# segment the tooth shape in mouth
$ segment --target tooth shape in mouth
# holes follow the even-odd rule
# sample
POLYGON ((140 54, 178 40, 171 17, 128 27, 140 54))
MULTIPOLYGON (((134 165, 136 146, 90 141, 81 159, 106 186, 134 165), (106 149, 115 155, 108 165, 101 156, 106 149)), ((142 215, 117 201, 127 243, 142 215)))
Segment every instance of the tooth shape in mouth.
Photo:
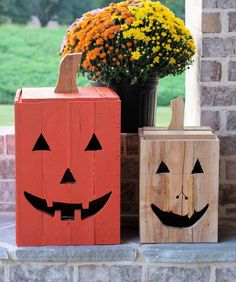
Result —
POLYGON ((206 205, 202 210, 198 211, 194 211, 193 215, 190 217, 187 215, 184 216, 176 214, 177 213, 163 211, 153 204, 151 204, 151 207, 156 216, 157 216, 164 225, 172 227, 183 228, 191 227, 193 225, 198 221, 200 220, 207 210, 209 206, 209 204, 206 205))
POLYGON ((89 207, 88 209, 84 209, 81 202, 77 204, 75 203, 71 203, 53 202, 52 206, 50 208, 47 204, 46 200, 33 195, 27 192, 24 192, 24 196, 33 207, 38 210, 47 214, 52 217, 54 216, 56 211, 61 211, 61 220, 74 220, 75 216, 75 210, 81 210, 81 219, 83 220, 98 213, 105 205, 110 197, 112 193, 113 192, 110 192, 101 197, 89 202, 89 207))

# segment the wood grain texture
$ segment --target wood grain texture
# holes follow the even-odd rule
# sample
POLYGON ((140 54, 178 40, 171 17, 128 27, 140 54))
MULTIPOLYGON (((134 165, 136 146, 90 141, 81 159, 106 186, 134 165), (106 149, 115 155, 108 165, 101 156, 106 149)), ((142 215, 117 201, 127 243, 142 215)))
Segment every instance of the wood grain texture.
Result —
POLYGON ((24 197, 24 192, 35 193, 39 197, 43 197, 42 182, 42 169, 41 164, 42 156, 42 152, 38 152, 34 155, 32 152, 33 147, 42 130, 41 123, 41 104, 37 104, 33 103, 25 105, 20 103, 16 104, 16 121, 15 125, 16 131, 16 161, 17 165, 16 170, 16 238, 16 244, 21 246, 34 245, 41 245, 42 235, 42 226, 43 214, 32 208, 32 206, 28 203, 24 197))
MULTIPOLYGON (((42 184, 42 198, 46 200, 48 206, 52 206, 54 202, 70 203, 70 195, 71 189, 76 189, 69 184, 59 184, 67 168, 70 168, 68 153, 70 133, 69 130, 69 124, 68 103, 42 103, 42 111, 41 115, 42 125, 42 132, 51 150, 52 151, 32 152, 32 154, 42 154, 41 164, 42 172, 41 178, 42 184)), ((42 245, 51 245, 55 244, 57 245, 70 244, 70 238, 69 229, 70 221, 61 221, 61 211, 56 211, 53 217, 43 213, 43 227, 42 245)), ((37 191, 32 194, 37 195, 37 191)))
POLYGON ((96 198, 100 197, 105 194, 112 192, 109 200, 104 208, 99 213, 95 215, 95 244, 120 244, 120 103, 97 102, 95 105, 95 125, 94 129, 103 149, 94 153, 95 161, 95 194, 96 198))
POLYGON ((69 93, 78 93, 78 90, 76 82, 77 72, 79 64, 81 59, 82 53, 75 53, 71 54, 66 54, 63 58, 60 64, 60 67, 58 81, 55 89, 55 93, 64 93, 62 94, 69 93))
MULTIPOLYGON (((68 150, 68 160, 71 170, 75 176, 77 181, 76 185, 71 185, 70 196, 70 203, 83 203, 84 208, 89 208, 89 202, 97 198, 94 192, 95 183, 94 182, 95 168, 94 163, 94 153, 85 152, 85 149, 94 131, 95 122, 94 118, 95 102, 81 102, 79 103, 69 103, 70 107, 69 118, 70 134, 68 150)), ((95 244, 95 239, 94 226, 95 220, 94 216, 90 217, 85 220, 81 220, 81 211, 76 211, 76 219, 70 224, 71 235, 71 243, 76 245, 95 244)))
POLYGON ((216 136, 213 140, 191 138, 182 140, 169 138, 163 134, 161 139, 153 137, 152 139, 144 138, 141 133, 140 140, 140 239, 142 243, 158 243, 181 242, 217 242, 218 236, 218 190, 219 168, 219 142, 216 136), (209 204, 209 207, 205 214, 195 224, 190 227, 184 228, 171 227, 163 224, 150 207, 154 204, 163 211, 170 212, 180 215, 187 215, 191 217, 195 210, 199 211, 209 204), (192 174, 193 167, 198 159, 205 173, 192 174), (167 165, 170 173, 166 173, 156 174, 158 167, 162 161, 167 165))
POLYGON ((184 130, 184 104, 182 96, 177 98, 171 101, 172 114, 172 118, 170 124, 168 128, 168 130, 184 130))

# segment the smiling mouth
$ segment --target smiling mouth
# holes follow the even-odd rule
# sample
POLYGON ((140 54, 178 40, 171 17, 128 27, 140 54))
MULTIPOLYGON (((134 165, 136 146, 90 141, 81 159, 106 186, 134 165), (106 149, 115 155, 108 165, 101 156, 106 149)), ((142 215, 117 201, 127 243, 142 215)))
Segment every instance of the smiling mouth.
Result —
POLYGON ((200 220, 207 210, 209 206, 209 204, 208 204, 201 210, 197 212, 198 211, 194 211, 193 215, 190 217, 189 218, 188 214, 184 216, 179 215, 172 212, 167 212, 163 211, 153 204, 151 204, 151 207, 156 216, 157 216, 164 225, 172 227, 185 228, 190 227, 200 220))
POLYGON ((81 220, 83 220, 98 213, 105 205, 110 197, 112 193, 113 192, 110 192, 101 197, 89 202, 89 207, 88 209, 84 209, 82 203, 77 204, 71 203, 53 202, 51 207, 48 207, 47 201, 46 200, 33 195, 27 192, 23 192, 25 197, 32 206, 36 209, 53 217, 54 216, 56 211, 61 211, 61 220, 74 220, 75 216, 75 210, 80 210, 81 212, 81 220))

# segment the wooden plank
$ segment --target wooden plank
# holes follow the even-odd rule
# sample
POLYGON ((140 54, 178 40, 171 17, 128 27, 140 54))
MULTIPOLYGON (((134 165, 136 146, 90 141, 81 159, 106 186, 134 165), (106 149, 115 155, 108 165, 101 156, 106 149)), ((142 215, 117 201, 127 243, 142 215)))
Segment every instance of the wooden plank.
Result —
POLYGON ((69 93, 78 93, 78 89, 76 84, 77 72, 79 64, 80 64, 82 53, 74 53, 72 54, 66 54, 63 58, 60 63, 59 77, 58 78, 57 85, 54 92, 57 93, 64 93, 62 94, 69 93))
POLYGON ((193 176, 195 199, 199 200, 194 204, 198 210, 202 209, 206 204, 210 204, 206 215, 201 220, 201 224, 198 224, 193 227, 193 241, 198 242, 218 242, 218 210, 219 178, 219 142, 199 142, 194 144, 194 159, 199 158, 201 161, 204 173, 202 174, 197 174, 193 176))
MULTIPOLYGON (((89 208, 89 203, 95 199, 94 186, 94 152, 84 151, 94 132, 94 102, 75 102, 70 104, 70 148, 69 157, 71 170, 74 172, 78 182, 76 185, 71 187, 70 196, 70 202, 83 204, 83 208, 89 208)), ((71 222, 70 233, 70 242, 74 245, 94 244, 95 240, 94 235, 94 215, 83 220, 81 218, 81 211, 76 211, 75 221, 71 222)))
POLYGON ((95 244, 116 244, 120 243, 120 104, 117 98, 117 102, 110 103, 106 102, 102 102, 96 103, 95 110, 95 132, 103 149, 94 153, 95 159, 95 195, 97 199, 111 192, 111 195, 104 207, 95 216, 95 244))
POLYGON ((42 152, 32 152, 33 147, 38 137, 38 135, 41 131, 41 104, 30 103, 26 104, 16 103, 15 127, 16 129, 16 184, 16 244, 19 246, 35 246, 42 244, 42 219, 43 215, 34 208, 32 206, 27 200, 24 195, 24 191, 40 197, 42 197, 41 181, 42 172, 41 168, 42 152))
POLYGON ((172 118, 170 123, 168 127, 168 130, 184 130, 184 104, 182 96, 177 98, 171 101, 172 114, 172 118))
POLYGON ((217 139, 217 137, 210 131, 197 131, 199 132, 193 131, 149 131, 148 132, 144 132, 143 137, 143 138, 147 140, 152 139, 158 139, 162 140, 165 138, 166 141, 168 139, 173 140, 178 139, 182 140, 187 139, 210 139, 217 139))
POLYGON ((62 93, 60 94, 54 93, 54 88, 47 87, 44 87, 40 88, 23 88, 22 90, 21 101, 25 103, 33 102, 35 101, 40 102, 44 102, 47 100, 54 101, 52 102, 64 103, 66 99, 67 102, 72 101, 70 102, 79 101, 90 101, 90 102, 97 99, 100 101, 117 101, 117 95, 108 88, 104 88, 96 87, 78 87, 78 89, 79 93, 68 93, 64 94, 62 93), (101 97, 101 93, 102 91, 103 95, 101 97))
MULTIPOLYGON (((213 130, 209 127, 199 126, 185 126, 184 129, 184 131, 211 131, 213 130)), ((142 134, 142 132, 155 131, 168 131, 168 128, 164 127, 144 127, 140 129, 140 134, 142 134)))
MULTIPOLYGON (((193 211, 191 193, 192 195, 192 186, 187 183, 186 179, 190 173, 190 169, 188 168, 188 164, 189 152, 186 147, 186 142, 182 141, 175 141, 173 142, 164 142, 164 155, 170 168, 169 181, 169 185, 164 189, 168 189, 168 211, 172 211, 172 212, 181 216, 191 215, 193 211)), ((180 228, 166 227, 168 230, 168 242, 192 242, 192 227, 184 228, 180 228)))
POLYGON ((166 200, 168 197, 168 189, 162 189, 168 182, 168 176, 164 175, 160 178, 156 177, 156 171, 158 165, 149 166, 151 162, 153 164, 157 161, 156 158, 158 156, 163 159, 162 153, 159 146, 159 149, 154 142, 149 144, 141 139, 140 144, 140 242, 145 243, 166 242, 168 238, 168 231, 163 224, 162 225, 153 212, 151 208, 151 204, 157 204, 158 200, 158 207, 163 210, 168 210, 168 203, 166 200), (150 172, 148 175, 146 170, 147 166, 150 172))
MULTIPOLYGON (((69 141, 69 108, 68 103, 42 103, 42 132, 51 150, 51 151, 42 151, 42 186, 43 194, 42 198, 47 200, 47 206, 52 206, 54 202, 70 203, 70 195, 71 189, 77 189, 76 185, 64 184, 60 184, 62 178, 67 168, 70 168, 69 157, 68 159, 69 141)), ((70 235, 69 230, 70 222, 65 220, 61 220, 61 211, 56 211, 53 217, 47 214, 43 213, 43 234, 42 239, 43 245, 65 245, 70 244, 70 235)))

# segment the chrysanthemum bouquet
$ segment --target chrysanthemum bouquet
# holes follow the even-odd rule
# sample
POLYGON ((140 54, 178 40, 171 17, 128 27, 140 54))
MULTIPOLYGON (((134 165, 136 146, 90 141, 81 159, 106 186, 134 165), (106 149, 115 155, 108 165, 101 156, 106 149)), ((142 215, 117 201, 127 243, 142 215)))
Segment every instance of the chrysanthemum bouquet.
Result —
POLYGON ((80 71, 87 74, 90 79, 109 84, 112 81, 118 81, 125 79, 132 84, 146 81, 148 77, 154 74, 158 77, 162 78, 168 75, 177 75, 182 73, 192 62, 192 58, 195 52, 195 47, 193 39, 189 31, 185 26, 183 21, 175 16, 169 9, 159 2, 144 0, 127 0, 126 2, 114 3, 105 8, 92 11, 87 13, 80 19, 73 23, 67 32, 61 50, 61 54, 65 54, 77 52, 82 52, 82 58, 80 71))

